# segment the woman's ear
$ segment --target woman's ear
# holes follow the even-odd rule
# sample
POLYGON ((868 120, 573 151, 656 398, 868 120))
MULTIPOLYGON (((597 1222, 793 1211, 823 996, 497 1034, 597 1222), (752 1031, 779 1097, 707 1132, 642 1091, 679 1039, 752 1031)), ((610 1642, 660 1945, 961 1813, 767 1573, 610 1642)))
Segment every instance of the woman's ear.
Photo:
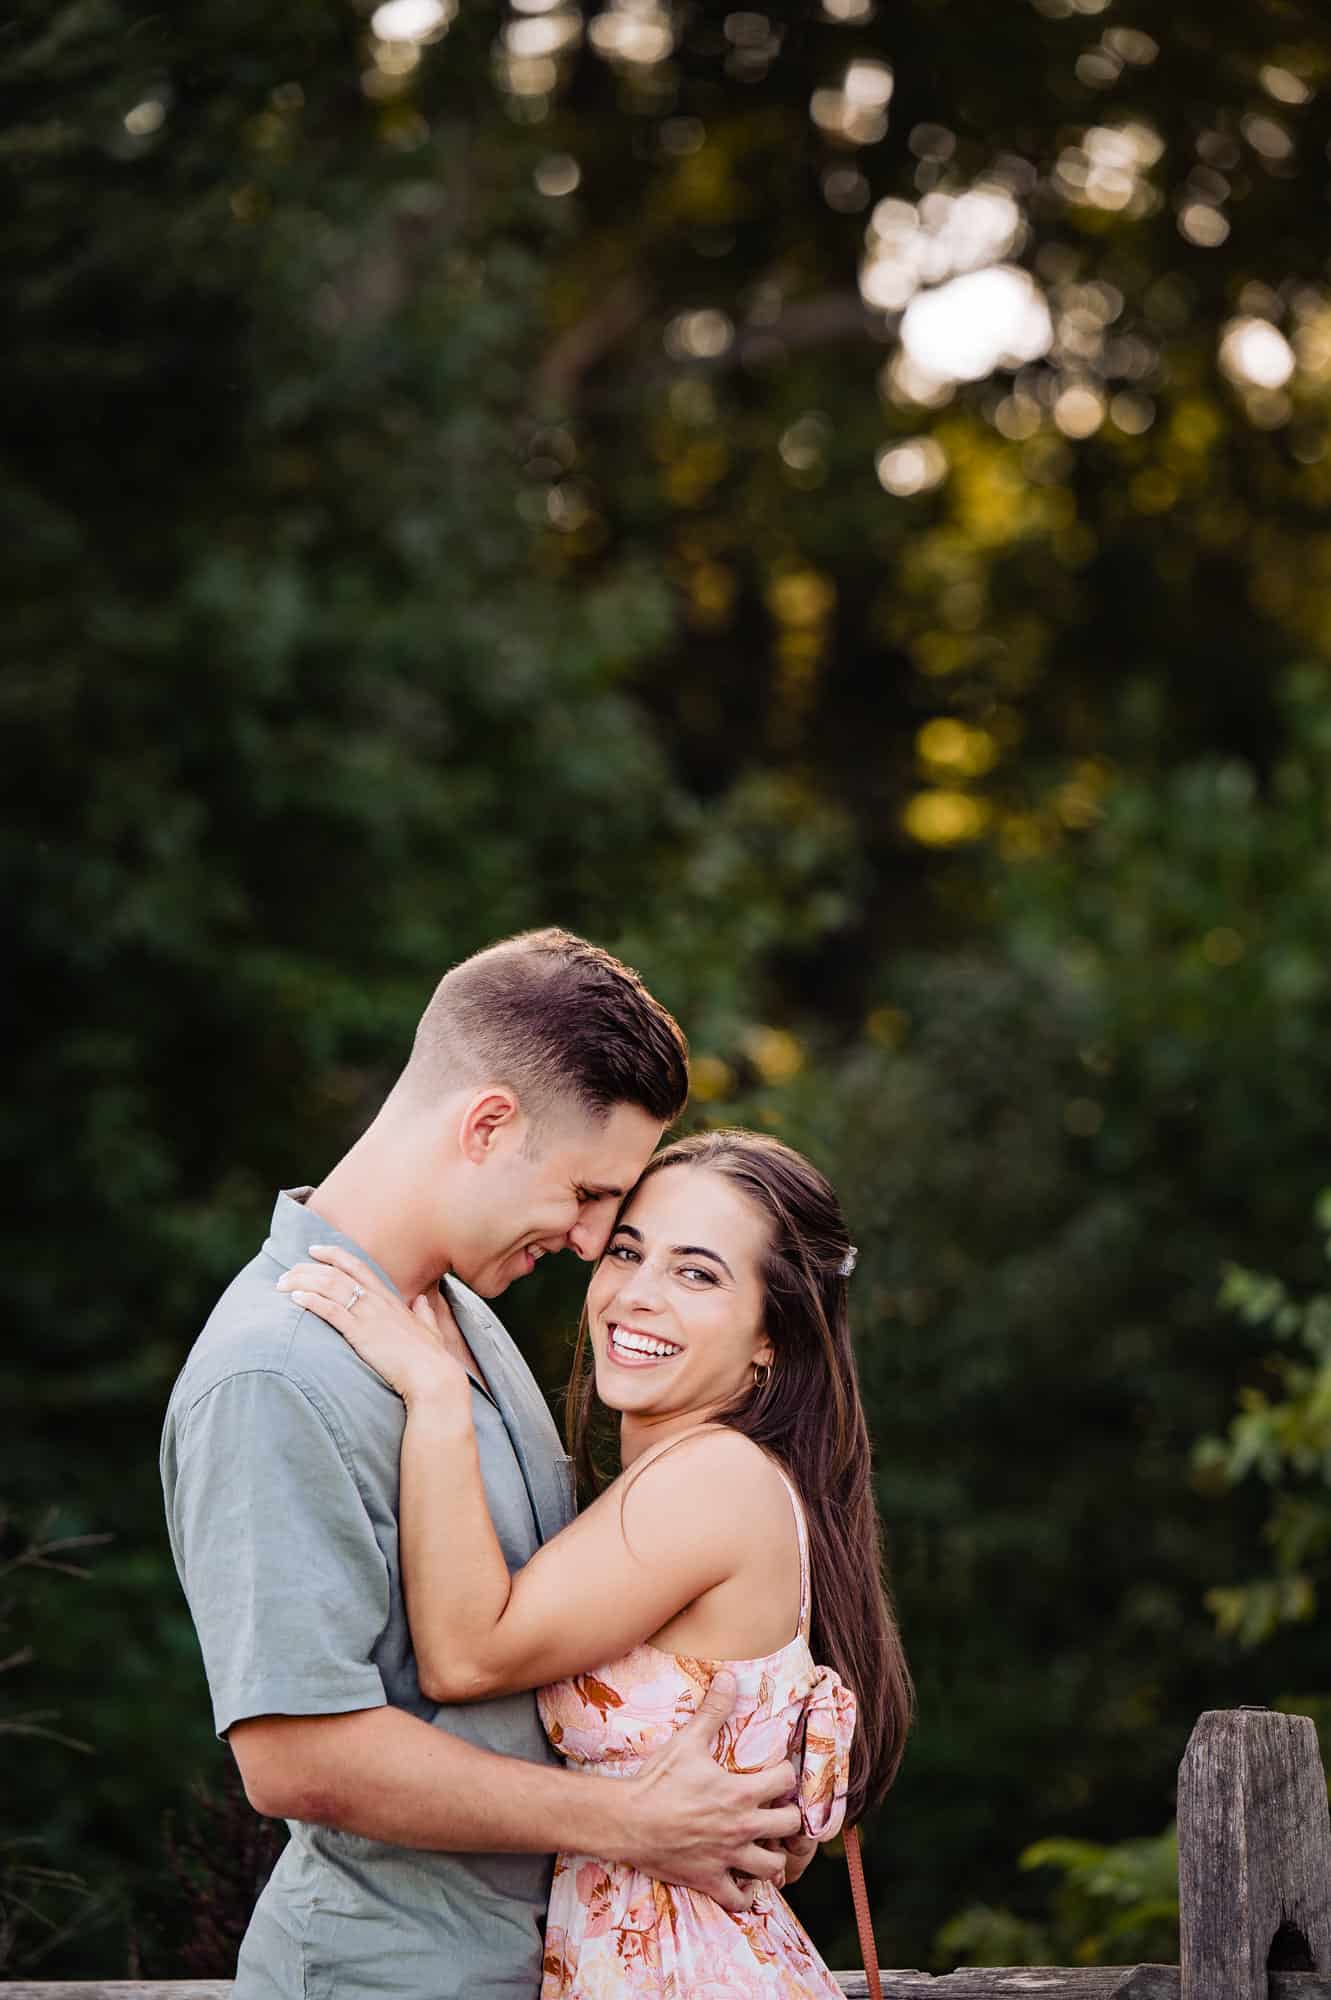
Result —
POLYGON ((473 1096, 464 1107, 458 1127, 458 1142, 460 1155, 472 1165, 484 1165, 505 1138, 511 1135, 521 1116, 521 1109, 516 1093, 506 1086, 491 1086, 473 1096))

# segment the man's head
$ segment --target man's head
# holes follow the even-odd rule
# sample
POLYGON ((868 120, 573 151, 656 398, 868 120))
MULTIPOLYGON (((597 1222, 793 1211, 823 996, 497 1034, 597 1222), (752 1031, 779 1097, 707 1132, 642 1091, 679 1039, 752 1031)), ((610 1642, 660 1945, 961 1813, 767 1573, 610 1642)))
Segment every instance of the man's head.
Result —
POLYGON ((434 1121, 441 1113, 440 1238, 447 1241, 451 1269, 483 1296, 496 1296, 547 1252, 569 1247, 586 1259, 599 1257, 622 1197, 638 1178, 666 1126, 681 1112, 688 1093, 687 1043, 677 1024, 632 971, 599 947, 561 930, 548 929, 505 940, 454 967, 440 982, 419 1024, 411 1057, 392 1096, 397 1109, 434 1121))

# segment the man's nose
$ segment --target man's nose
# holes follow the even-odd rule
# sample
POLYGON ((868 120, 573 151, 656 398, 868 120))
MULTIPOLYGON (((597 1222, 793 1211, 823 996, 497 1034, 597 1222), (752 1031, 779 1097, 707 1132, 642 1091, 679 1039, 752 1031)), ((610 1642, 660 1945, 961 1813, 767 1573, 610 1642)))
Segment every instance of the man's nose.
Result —
POLYGON ((613 1214, 602 1216, 582 1215, 567 1233, 566 1240, 568 1246, 582 1261, 595 1261, 601 1257, 608 1243, 614 1219, 613 1214))

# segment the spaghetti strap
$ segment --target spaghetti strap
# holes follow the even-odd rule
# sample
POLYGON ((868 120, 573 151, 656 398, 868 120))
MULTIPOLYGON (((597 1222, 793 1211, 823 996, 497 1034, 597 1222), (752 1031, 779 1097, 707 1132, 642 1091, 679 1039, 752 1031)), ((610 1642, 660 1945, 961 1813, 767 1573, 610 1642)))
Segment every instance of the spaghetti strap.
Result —
MULTIPOLYGON (((764 1451, 780 1477, 789 1495, 796 1525, 800 1564, 800 1605, 797 1637, 808 1638, 811 1610, 811 1577, 806 1518, 802 1500, 792 1480, 769 1452, 764 1451)), ((677 1445, 702 1434, 726 1431, 729 1427, 722 1424, 703 1422, 648 1450, 629 1472, 634 1476, 677 1445)))
POLYGON ((811 1606, 810 1567, 806 1519, 802 1501, 792 1481, 778 1465, 778 1472, 789 1494, 796 1524, 800 1563, 800 1604, 798 1634, 802 1637, 808 1637, 811 1606))

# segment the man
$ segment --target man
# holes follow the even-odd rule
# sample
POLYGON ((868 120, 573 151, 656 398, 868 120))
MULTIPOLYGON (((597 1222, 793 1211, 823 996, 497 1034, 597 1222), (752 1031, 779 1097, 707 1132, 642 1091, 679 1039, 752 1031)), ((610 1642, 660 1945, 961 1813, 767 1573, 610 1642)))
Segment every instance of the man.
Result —
POLYGON ((598 1258, 618 1207, 687 1095, 687 1049, 677 1025, 628 968, 589 943, 553 929, 504 941, 451 970, 428 1003, 407 1066, 370 1128, 318 1187, 279 1195, 268 1242, 225 1292, 186 1361, 167 1410, 161 1464, 172 1548, 200 1638, 218 1732, 229 1741, 255 1809, 289 1820, 292 1838, 261 1898, 240 1953, 235 2000, 356 2000, 381 1993, 409 2000, 533 2000, 541 1975, 541 1932, 552 1851, 559 1847, 624 1860, 743 1909, 753 1893, 742 1879, 796 1872, 778 1843, 798 1832, 798 1809, 772 1803, 793 1785, 790 1767, 750 1777, 722 1773, 709 1752, 734 1690, 715 1687, 703 1713, 634 1779, 606 1784, 554 1767, 529 1693, 462 1707, 436 1705, 420 1694, 396 1550, 402 1403, 335 1332, 276 1288, 278 1278, 322 1243, 353 1249, 408 1301, 424 1295, 471 1377, 476 1429, 492 1516, 510 1566, 519 1567, 573 1512, 572 1473, 534 1379, 483 1298, 496 1296, 555 1250, 598 1258))

